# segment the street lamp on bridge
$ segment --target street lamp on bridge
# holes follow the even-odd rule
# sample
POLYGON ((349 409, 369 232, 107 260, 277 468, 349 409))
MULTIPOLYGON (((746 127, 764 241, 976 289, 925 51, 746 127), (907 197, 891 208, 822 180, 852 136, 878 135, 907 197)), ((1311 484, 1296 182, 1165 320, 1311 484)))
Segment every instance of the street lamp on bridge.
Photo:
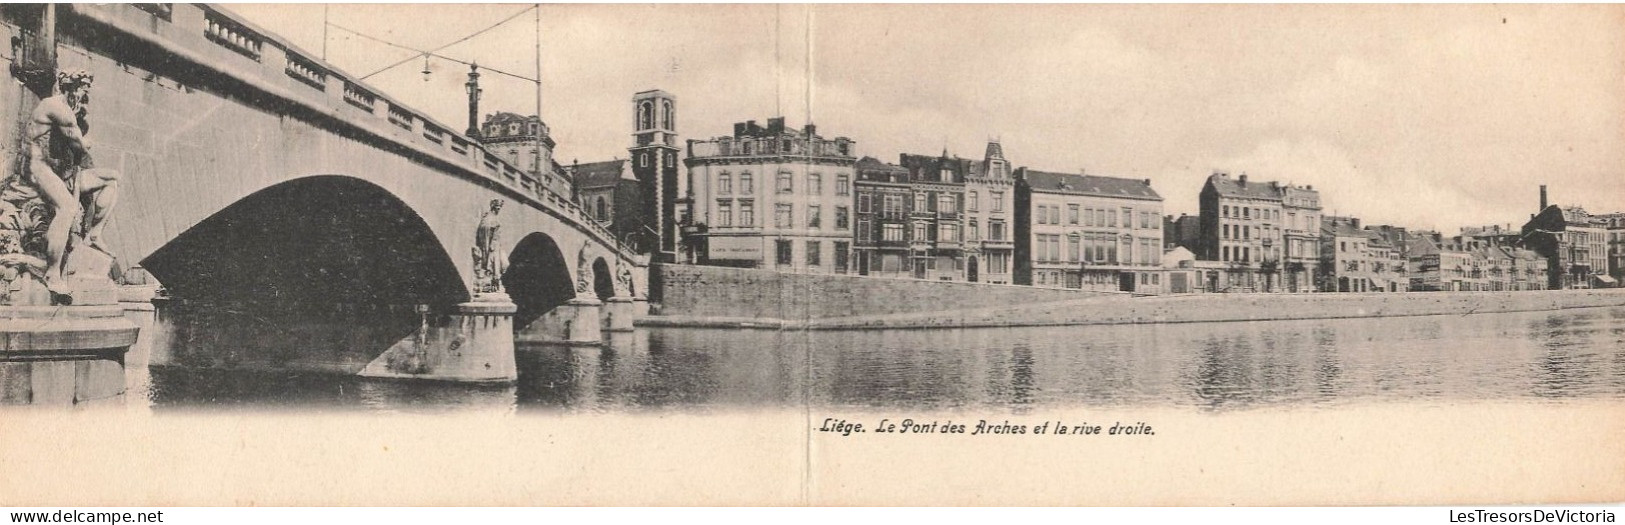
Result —
POLYGON ((479 85, 479 79, 478 64, 470 64, 470 71, 468 75, 468 80, 465 84, 465 90, 468 96, 468 127, 465 134, 471 138, 480 138, 480 132, 478 124, 478 103, 483 90, 479 85))

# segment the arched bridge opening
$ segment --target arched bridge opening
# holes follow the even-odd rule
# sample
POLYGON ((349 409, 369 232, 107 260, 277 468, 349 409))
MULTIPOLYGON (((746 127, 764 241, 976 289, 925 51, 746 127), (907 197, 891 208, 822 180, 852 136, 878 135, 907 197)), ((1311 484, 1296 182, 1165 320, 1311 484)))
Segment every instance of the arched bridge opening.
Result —
POLYGON ((316 176, 285 182, 257 192, 200 221, 141 262, 158 280, 172 299, 165 308, 179 339, 200 344, 172 349, 179 364, 223 364, 219 361, 276 361, 313 360, 352 372, 419 326, 419 305, 435 308, 468 300, 469 295, 451 258, 425 221, 403 201, 375 184, 345 176, 316 176), (187 335, 194 330, 218 341, 198 341, 187 335))
POLYGON ((509 266, 502 277, 503 286, 517 308, 513 324, 516 330, 522 330, 543 315, 575 297, 575 286, 562 251, 551 236, 537 232, 524 237, 517 243, 508 259, 509 266))
POLYGON ((595 293, 601 301, 606 301, 615 296, 615 293, 613 281, 614 277, 611 273, 610 267, 604 258, 596 258, 592 265, 594 280, 593 284, 595 293))

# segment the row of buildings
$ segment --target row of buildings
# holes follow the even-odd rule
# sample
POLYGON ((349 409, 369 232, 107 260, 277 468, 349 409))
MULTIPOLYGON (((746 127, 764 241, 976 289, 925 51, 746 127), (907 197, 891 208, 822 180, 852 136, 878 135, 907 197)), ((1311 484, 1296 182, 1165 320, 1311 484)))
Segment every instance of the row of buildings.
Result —
POLYGON ((824 137, 814 125, 788 126, 782 117, 736 123, 731 134, 700 140, 678 140, 675 96, 654 89, 632 96, 632 136, 627 158, 563 165, 552 160, 553 142, 540 118, 501 113, 489 116, 480 130, 486 146, 517 165, 531 165, 629 244, 660 261, 789 271, 1152 293, 1241 292, 1387 292, 1433 290, 1512 290, 1616 286, 1625 260, 1625 213, 1593 216, 1578 208, 1548 205, 1543 185, 1540 209, 1521 230, 1504 227, 1467 228, 1454 237, 1324 214, 1315 188, 1215 171, 1203 184, 1198 215, 1164 216, 1162 199, 1149 180, 1015 167, 999 141, 989 141, 980 159, 941 154, 899 154, 895 163, 858 154, 856 142, 844 136, 824 137))

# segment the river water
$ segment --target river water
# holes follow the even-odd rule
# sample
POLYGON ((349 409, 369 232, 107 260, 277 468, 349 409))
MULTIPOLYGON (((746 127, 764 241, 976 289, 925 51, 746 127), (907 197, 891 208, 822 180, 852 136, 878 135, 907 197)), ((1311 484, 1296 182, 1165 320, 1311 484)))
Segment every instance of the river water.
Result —
MULTIPOLYGON (((1050 406, 1123 407, 1162 406, 1217 410, 1382 402, 1535 401, 1625 398, 1625 307, 1523 313, 1359 319, 1041 328, 863 331, 787 331, 660 328, 613 334, 603 347, 526 346, 518 350, 519 381, 514 385, 486 386, 371 378, 263 367, 167 363, 161 356, 188 354, 188 348, 153 351, 151 364, 132 359, 129 402, 158 412, 234 408, 406 412, 461 411, 536 412, 700 412, 818 408, 898 408, 1022 413, 1050 406)), ((198 337, 157 337, 171 346, 198 337)))

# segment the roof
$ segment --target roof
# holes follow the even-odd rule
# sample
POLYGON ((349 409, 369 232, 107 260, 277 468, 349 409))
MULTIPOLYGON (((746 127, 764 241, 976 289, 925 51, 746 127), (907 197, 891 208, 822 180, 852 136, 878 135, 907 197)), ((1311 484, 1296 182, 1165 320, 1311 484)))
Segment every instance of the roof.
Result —
POLYGON ((624 159, 578 164, 572 167, 574 184, 580 188, 588 188, 614 186, 627 174, 628 160, 624 159))
POLYGON ((514 122, 521 122, 533 120, 540 120, 535 116, 522 116, 516 113, 500 111, 490 115, 487 115, 484 122, 487 124, 493 123, 514 122))
POLYGON ((1151 188, 1147 180, 1131 179, 1105 176, 1047 172, 1032 170, 1025 170, 1025 177, 1028 185, 1033 191, 1050 193, 1061 193, 1155 200, 1162 200, 1161 196, 1151 188))
POLYGON ((1207 178, 1207 185, 1212 187, 1220 196, 1273 200, 1281 200, 1280 184, 1270 181, 1247 181, 1244 185, 1240 178, 1234 178, 1222 173, 1216 173, 1207 178))

